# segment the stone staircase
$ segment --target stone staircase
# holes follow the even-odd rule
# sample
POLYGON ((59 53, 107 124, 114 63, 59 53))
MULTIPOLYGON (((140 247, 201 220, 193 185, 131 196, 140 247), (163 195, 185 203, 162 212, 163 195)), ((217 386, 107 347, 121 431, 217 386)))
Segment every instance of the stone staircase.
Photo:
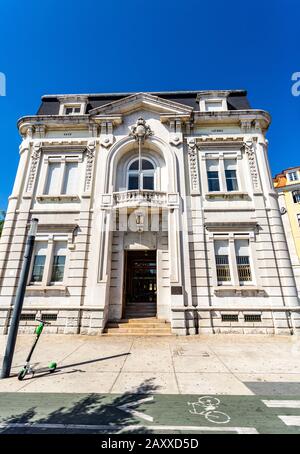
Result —
POLYGON ((141 302, 139 303, 127 303, 124 318, 120 320, 108 322, 104 331, 104 335, 117 335, 156 336, 160 336, 171 335, 170 324, 165 321, 156 318, 156 303, 145 303, 141 302))

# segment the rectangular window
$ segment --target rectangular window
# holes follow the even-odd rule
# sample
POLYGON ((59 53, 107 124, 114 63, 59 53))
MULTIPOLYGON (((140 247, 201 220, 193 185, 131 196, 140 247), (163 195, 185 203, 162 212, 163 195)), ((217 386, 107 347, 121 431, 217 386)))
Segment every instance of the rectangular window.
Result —
POLYGON ((293 194, 293 199, 294 203, 300 203, 300 191, 296 190, 298 191, 293 191, 292 196, 293 194))
POLYGON ((206 165, 207 165, 207 169, 208 187, 209 192, 220 191, 219 172, 219 164, 218 160, 207 160, 206 165))
POLYGON ((297 214, 297 218, 299 227, 300 227, 300 214, 297 214))
POLYGON ((143 189, 148 190, 154 190, 154 178, 153 176, 149 176, 143 175, 143 189))
POLYGON ((65 167, 65 171, 62 190, 62 194, 71 195, 75 195, 78 191, 78 163, 76 162, 66 162, 65 167))
POLYGON ((53 259, 52 264, 51 283, 63 282, 65 266, 67 245, 65 242, 56 242, 54 248, 53 259))
POLYGON ((296 181, 298 180, 298 176, 296 171, 288 173, 288 177, 289 181, 296 181))
POLYGON ((231 281, 230 269, 229 262, 229 249, 227 240, 218 240, 214 242, 215 254, 216 266, 218 285, 222 285, 225 282, 231 281))
POLYGON ((222 109, 222 101, 221 101, 215 100, 217 101, 205 101, 205 105, 206 111, 221 111, 222 109))
POLYGON ((226 159, 225 161, 224 159, 225 174, 227 191, 238 191, 238 184, 236 172, 236 160, 232 159, 226 159))
POLYGON ((47 250, 47 242, 37 242, 35 248, 34 258, 32 272, 31 279, 31 283, 42 282, 44 273, 44 269, 45 265, 47 250))
POLYGON ((80 106, 68 106, 66 107, 65 108, 65 113, 66 115, 79 114, 81 110, 80 106))
POLYGON ((238 274, 240 285, 242 285, 246 282, 251 282, 252 278, 251 273, 250 261, 249 252, 249 241, 245 239, 246 240, 240 239, 242 240, 236 240, 235 243, 236 260, 237 264, 238 274))
POLYGON ((48 167, 46 183, 44 191, 44 194, 48 195, 55 194, 60 194, 60 185, 61 167, 61 163, 57 162, 49 162, 48 167))
POLYGON ((139 180, 138 175, 129 175, 128 182, 128 190, 135 190, 139 189, 139 180))

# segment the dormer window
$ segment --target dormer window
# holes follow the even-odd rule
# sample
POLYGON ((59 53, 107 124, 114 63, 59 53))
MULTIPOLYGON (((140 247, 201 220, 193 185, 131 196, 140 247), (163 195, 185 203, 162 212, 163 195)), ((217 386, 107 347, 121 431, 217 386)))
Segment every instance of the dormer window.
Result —
POLYGON ((228 109, 227 100, 227 96, 231 93, 228 91, 217 91, 211 90, 213 91, 202 91, 198 93, 197 98, 199 102, 199 107, 201 112, 212 112, 227 111, 228 109))
POLYGON ((86 111, 87 102, 88 100, 86 95, 66 95, 62 96, 57 97, 60 103, 59 115, 84 115, 86 111))
POLYGON ((288 175, 288 178, 290 182, 297 181, 298 181, 298 178, 297 171, 292 171, 294 172, 290 172, 286 175, 288 175))
POLYGON ((222 100, 208 100, 210 101, 205 101, 205 110, 208 111, 222 111, 223 109, 223 105, 222 100))

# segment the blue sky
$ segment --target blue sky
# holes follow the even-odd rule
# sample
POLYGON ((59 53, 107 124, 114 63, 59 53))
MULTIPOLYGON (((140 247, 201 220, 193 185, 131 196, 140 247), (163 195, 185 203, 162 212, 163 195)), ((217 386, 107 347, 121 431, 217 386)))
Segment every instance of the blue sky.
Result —
POLYGON ((300 8, 296 0, 253 0, 249 2, 234 0, 220 1, 180 0, 118 0, 102 1, 50 0, 46 2, 13 0, 0 2, 0 72, 6 73, 7 95, 0 98, 0 117, 1 149, 0 208, 5 208, 11 191, 17 167, 20 138, 16 126, 17 119, 24 115, 36 113, 42 94, 142 91, 221 89, 246 88, 252 107, 268 110, 274 118, 268 134, 270 143, 269 154, 273 175, 284 168, 300 164, 299 150, 300 136, 300 97, 291 96, 291 74, 300 71, 299 32, 300 8))

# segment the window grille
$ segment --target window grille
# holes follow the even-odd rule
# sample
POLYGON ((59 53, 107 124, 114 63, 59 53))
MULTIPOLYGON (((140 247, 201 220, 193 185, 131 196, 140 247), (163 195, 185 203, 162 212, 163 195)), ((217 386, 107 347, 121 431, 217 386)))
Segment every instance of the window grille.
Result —
POLYGON ((57 314, 53 314, 49 313, 50 314, 42 314, 41 320, 42 319, 44 321, 56 321, 57 319, 57 314))
POLYGON ((230 281, 231 280, 229 263, 228 256, 226 255, 216 255, 216 264, 217 276, 218 282, 230 281))
POLYGON ((34 313, 22 313, 20 317, 20 321, 35 321, 36 317, 36 314, 34 313))
POLYGON ((236 314, 222 314, 221 317, 222 322, 236 322, 240 321, 238 319, 238 315, 236 314))
POLYGON ((261 319, 261 315, 259 314, 245 314, 244 317, 244 321, 247 322, 259 322, 263 321, 261 319))
POLYGON ((237 264, 239 280, 241 282, 245 282, 250 281, 252 280, 251 273, 249 258, 248 256, 238 256, 236 257, 237 261, 237 264))

